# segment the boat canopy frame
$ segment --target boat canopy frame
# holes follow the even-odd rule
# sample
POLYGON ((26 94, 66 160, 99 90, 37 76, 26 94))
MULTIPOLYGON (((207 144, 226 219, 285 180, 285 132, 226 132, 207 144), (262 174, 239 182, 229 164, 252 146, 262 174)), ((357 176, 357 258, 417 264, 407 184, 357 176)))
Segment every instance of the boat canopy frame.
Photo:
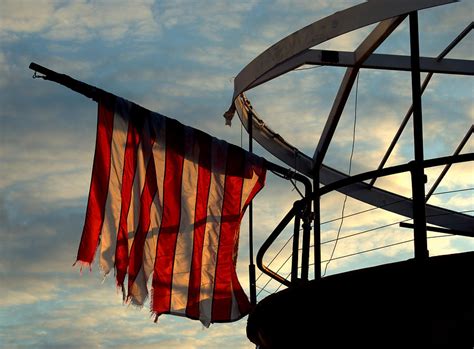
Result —
POLYGON ((284 38, 263 52, 252 61, 235 77, 231 108, 223 115, 229 124, 236 111, 242 124, 253 138, 268 151, 294 170, 313 180, 313 193, 301 200, 297 201, 264 243, 257 255, 257 265, 261 271, 286 286, 308 280, 309 250, 309 230, 303 231, 303 248, 301 266, 293 265, 298 262, 297 242, 293 242, 293 253, 290 282, 264 265, 263 256, 279 234, 295 218, 294 239, 298 239, 299 223, 303 219, 304 204, 312 199, 313 209, 309 214, 314 227, 314 255, 315 279, 321 279, 320 222, 319 210, 321 196, 332 190, 336 190, 355 199, 409 218, 413 218, 415 259, 421 261, 429 257, 427 246, 427 223, 441 227, 443 231, 458 235, 474 237, 474 217, 425 203, 453 162, 473 161, 474 153, 459 155, 460 151, 472 132, 472 127, 452 157, 424 160, 423 144, 421 96, 434 73, 474 76, 474 61, 444 58, 473 28, 472 22, 436 58, 420 57, 419 46, 418 11, 424 9, 456 2, 452 0, 403 0, 395 2, 388 0, 366 2, 333 14, 309 25, 284 38), (350 176, 325 165, 324 158, 360 69, 378 69, 398 71, 410 71, 412 80, 412 104, 397 133, 398 137, 411 117, 414 124, 414 160, 405 164, 384 169, 385 163, 391 152, 390 147, 377 170, 350 176), (342 66, 347 68, 313 156, 309 157, 270 128, 254 109, 245 92, 304 65, 342 66), (375 23, 379 23, 354 52, 318 50, 312 47, 346 33, 375 23), (410 23, 410 56, 377 54, 373 53, 407 16, 410 23), (411 173, 413 200, 374 186, 376 179, 383 176, 407 171, 411 173), (424 169, 429 166, 446 166, 432 190, 426 196, 424 186, 426 179, 424 169), (429 73, 421 87, 420 72, 429 73), (302 270, 299 277, 298 269, 302 270))

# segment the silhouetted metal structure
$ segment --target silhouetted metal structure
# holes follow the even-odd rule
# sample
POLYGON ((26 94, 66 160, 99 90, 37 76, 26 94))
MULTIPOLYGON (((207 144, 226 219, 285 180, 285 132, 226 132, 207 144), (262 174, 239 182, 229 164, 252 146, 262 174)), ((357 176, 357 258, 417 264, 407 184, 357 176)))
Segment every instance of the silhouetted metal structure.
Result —
POLYGON ((474 217, 431 205, 425 204, 452 164, 474 160, 474 153, 459 155, 473 131, 472 126, 453 156, 425 160, 423 146, 423 125, 421 96, 434 73, 468 75, 474 75, 474 62, 470 60, 448 59, 444 57, 473 29, 473 22, 436 58, 420 57, 419 44, 418 11, 426 8, 456 2, 451 0, 429 0, 397 1, 382 0, 366 2, 336 13, 309 25, 282 39, 255 58, 235 77, 233 103, 225 116, 229 123, 235 111, 251 136, 267 150, 289 166, 312 180, 306 187, 304 198, 296 202, 263 244, 257 255, 257 265, 262 272, 288 288, 269 296, 260 302, 250 316, 247 329, 249 339, 263 348, 303 346, 308 343, 315 347, 358 346, 362 347, 449 346, 474 346, 474 283, 471 276, 474 259, 474 252, 430 258, 427 246, 427 230, 462 236, 474 237, 474 217), (412 104, 377 170, 350 176, 324 165, 324 159, 360 69, 378 69, 411 72, 412 92, 412 104), (401 223, 402 227, 414 229, 414 259, 321 278, 320 198, 334 190, 371 205, 413 219, 413 224, 401 223), (244 92, 303 65, 322 65, 347 67, 312 159, 269 128, 252 106, 244 92), (294 218, 291 279, 273 270, 262 262, 266 252, 294 218), (378 54, 373 53, 407 16, 409 21, 411 51, 409 56, 378 54), (348 32, 375 23, 379 23, 353 52, 317 50, 312 47, 348 32), (385 168, 386 162, 410 117, 413 121, 414 160, 406 164, 385 168), (404 172, 410 172, 413 200, 373 186, 377 178, 404 172), (425 196, 425 168, 444 165, 445 168, 429 192, 425 196), (311 222, 314 227, 314 280, 308 281, 311 222), (301 222, 303 222, 303 243, 299 243, 301 222), (421 86, 420 72, 429 73, 421 86), (356 293, 348 298, 347 290, 356 293), (299 246, 302 250, 299 261, 299 246), (431 302, 440 308, 431 307, 431 302))

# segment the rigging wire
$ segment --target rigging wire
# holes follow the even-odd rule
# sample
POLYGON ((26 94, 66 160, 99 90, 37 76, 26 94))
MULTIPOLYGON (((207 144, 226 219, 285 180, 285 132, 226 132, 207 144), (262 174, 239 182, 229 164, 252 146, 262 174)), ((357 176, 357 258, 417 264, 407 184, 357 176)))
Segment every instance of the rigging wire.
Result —
POLYGON ((431 195, 438 195, 454 193, 469 191, 470 191, 474 190, 474 188, 463 188, 465 189, 461 189, 448 191, 434 193, 431 195))
MULTIPOLYGON (((351 257, 362 254, 392 247, 399 245, 405 244, 414 241, 414 239, 409 239, 411 240, 406 240, 386 245, 381 246, 366 250, 353 253, 345 255, 332 258, 332 260, 336 260, 351 257)), ((433 239, 450 237, 452 235, 446 234, 442 235, 439 235, 427 237, 427 239, 433 239)), ((280 284, 276 290, 272 293, 275 293, 284 285, 280 284)), ((291 272, 284 278, 288 281, 288 278, 291 274, 291 272)), ((325 261, 321 261, 321 263, 325 263, 329 261, 330 260, 323 260, 325 261)), ((314 262, 308 265, 313 267, 314 262)), ((268 290, 264 290, 265 292, 270 293, 268 290)), ((297 267, 300 268, 302 267, 297 267)))
MULTIPOLYGON (((361 251, 345 255, 332 258, 332 260, 336 260, 354 256, 374 251, 392 247, 395 246, 407 243, 412 242, 415 240, 413 239, 408 239, 410 240, 406 240, 390 244, 377 247, 366 250, 361 251)), ((451 236, 450 234, 446 234, 444 235, 439 235, 427 237, 427 239, 446 238, 451 236)), ((320 262, 323 263, 329 261, 327 260, 320 262)), ((314 266, 314 263, 310 264, 314 266)))
MULTIPOLYGON (((349 257, 374 251, 399 245, 413 241, 413 239, 382 246, 348 255, 340 256, 326 260, 320 262, 325 263, 335 260, 349 257)), ((411 220, 410 218, 404 220, 391 223, 378 227, 368 229, 360 232, 337 238, 340 240, 348 238, 370 232, 399 224, 411 220)), ((397 201, 381 206, 357 212, 321 223, 321 225, 325 224, 346 218, 358 215, 382 208, 401 202, 403 200, 397 200, 397 201)), ((465 188, 461 189, 435 193, 432 195, 438 195, 470 191, 474 190, 474 188, 465 188)), ((287 245, 292 238, 292 235, 289 238, 274 257, 269 264, 269 266, 273 263, 287 245)), ((266 288, 272 279, 271 279, 262 287, 257 287, 260 289, 259 294, 263 291, 270 293, 266 288)), ((452 237, 452 234, 441 235, 428 237, 428 239, 447 237, 452 237)), ((430 215, 426 217, 431 217, 454 214, 452 213, 441 213, 443 214, 430 215)), ((281 270, 288 261, 291 256, 291 254, 280 267, 277 272, 281 270)), ((474 210, 457 211, 456 213, 472 213, 474 210)), ((322 242, 321 245, 336 241, 336 239, 333 239, 322 242)), ((278 288, 273 292, 276 293, 284 284, 280 284, 278 288)), ((285 277, 286 281, 291 274, 291 272, 285 277)), ((263 274, 262 272, 257 279, 258 280, 263 274)), ((312 262, 310 266, 315 265, 312 262)))
MULTIPOLYGON (((346 255, 335 257, 327 260, 321 261, 321 264, 329 262, 331 260, 336 260, 350 257, 374 251, 392 247, 414 241, 414 239, 410 239, 395 243, 381 246, 366 250, 346 255)), ((395 222, 382 226, 370 229, 360 232, 342 237, 338 238, 340 240, 369 232, 391 226, 396 225, 402 222, 406 222, 412 219, 410 218, 404 220, 395 222)), ((449 237, 454 237, 450 234, 444 234, 442 235, 430 236, 426 239, 431 239, 449 237)), ((263 291, 271 293, 265 289, 271 281, 271 277, 263 287, 257 287, 261 289, 258 294, 259 295, 263 291)), ((447 215, 451 215, 455 213, 444 213, 442 214, 430 215, 426 217, 433 217, 447 215)), ((288 261, 291 256, 291 254, 280 267, 277 271, 278 273, 288 261)), ((470 213, 474 212, 474 210, 463 210, 465 211, 454 212, 457 213, 470 213)), ((284 284, 280 284, 278 288, 273 292, 276 293, 284 284)), ((320 245, 335 241, 333 240, 329 240, 322 243, 320 245)), ((291 274, 291 272, 285 277, 286 281, 291 274)), ((314 262, 308 265, 310 266, 314 266, 314 262)), ((275 260, 276 256, 272 259, 272 263, 275 260)), ((283 250, 281 248, 277 255, 283 250)), ((287 242, 287 243, 291 240, 291 236, 287 242)))
MULTIPOLYGON (((381 209, 388 206, 396 204, 404 200, 398 200, 393 202, 392 202, 379 207, 375 207, 365 210, 361 211, 337 218, 326 221, 321 223, 320 225, 328 224, 329 223, 350 217, 358 215, 378 209, 381 209)), ((339 238, 342 240, 353 236, 362 234, 371 231, 387 227, 393 225, 398 224, 401 222, 396 222, 387 225, 361 232, 346 236, 339 238)), ((269 263, 268 268, 273 263, 287 245, 292 240, 293 236, 290 236, 284 244, 269 263)), ((287 179, 286 177, 276 172, 270 171, 280 178, 287 179)), ((332 239, 334 240, 329 240, 321 243, 321 245, 327 243, 336 241, 336 239, 332 239)), ((265 274, 261 271, 256 280, 257 281, 265 274)), ((314 245, 309 246, 314 248, 314 245)))
MULTIPOLYGON (((320 225, 324 225, 330 223, 341 220, 342 219, 348 218, 379 209, 383 209, 384 208, 401 202, 405 200, 403 199, 401 200, 397 200, 393 202, 383 205, 364 210, 349 214, 345 216, 332 219, 325 221, 320 223, 320 225)), ((448 194, 453 193, 470 191, 474 190, 474 188, 462 188, 464 189, 453 190, 435 193, 431 194, 434 196, 437 195, 448 194)))
POLYGON ((273 174, 283 179, 288 179, 290 181, 294 188, 293 191, 296 190, 301 197, 302 198, 304 198, 304 196, 303 194, 297 186, 295 181, 291 178, 288 176, 283 175, 271 170, 270 170, 273 174))
POLYGON ((258 293, 259 295, 261 291, 263 291, 271 295, 271 294, 275 293, 273 291, 273 293, 269 291, 264 288, 261 287, 257 285, 256 287, 260 289, 259 293, 258 293))
MULTIPOLYGON (((372 228, 359 232, 341 237, 338 239, 341 240, 360 235, 377 230, 400 224, 400 223, 409 221, 412 219, 407 217, 407 219, 386 224, 378 227, 372 228)), ((288 244, 292 238, 292 235, 280 249, 270 262, 268 265, 269 266, 273 263, 283 250, 288 244)), ((436 217, 446 215, 451 215, 455 213, 441 213, 443 214, 430 215, 426 217, 436 217)), ((452 237, 451 233, 446 235, 432 236, 427 239, 433 239, 439 237, 452 237)), ((463 191, 473 190, 474 188, 467 188, 465 189, 457 190, 453 190, 445 193, 463 191)), ((277 272, 281 270, 291 257, 291 254, 280 267, 277 272)), ((456 213, 470 213, 474 212, 474 210, 467 210, 463 211, 455 212, 456 213)), ((336 241, 336 239, 333 239, 322 242, 321 245, 336 241)), ((349 256, 340 256, 331 259, 334 260, 344 258, 349 256)), ((357 254, 360 254, 370 252, 370 250, 362 251, 357 254)), ((262 287, 265 288, 270 283, 271 279, 262 287)), ((325 263, 329 261, 329 259, 327 260, 321 261, 321 263, 325 263)), ((256 280, 259 280, 263 273, 261 273, 256 280)), ((378 250, 384 248, 383 246, 381 247, 377 247, 378 250)), ((393 246, 391 245, 387 245, 386 248, 393 246)), ((290 274, 284 279, 288 279, 290 274)), ((414 241, 412 240, 407 240, 407 242, 414 241)), ((355 213, 351 215, 359 214, 360 213, 355 213)), ((310 266, 314 265, 314 263, 311 263, 310 266)), ((377 207, 374 209, 381 208, 382 207, 377 207)), ((314 245, 309 246, 314 248, 314 245)), ((282 286, 280 285, 277 290, 282 286)), ((262 293, 260 291, 258 294, 262 293)), ((263 288, 259 287, 261 289, 263 288)))
POLYGON ((297 186, 294 180, 290 178, 290 182, 292 183, 294 188, 293 190, 296 190, 301 197, 302 198, 304 198, 304 196, 300 190, 297 186))
POLYGON ((330 223, 341 220, 342 219, 348 218, 365 213, 370 212, 375 210, 384 208, 401 202, 405 200, 403 198, 402 200, 398 200, 381 206, 375 207, 368 209, 349 214, 345 216, 340 217, 328 220, 321 223, 320 224, 320 225, 324 225, 330 223))
MULTIPOLYGON (((347 200, 347 196, 345 196, 341 215, 341 217, 333 219, 320 223, 322 225, 341 220, 336 239, 328 240, 321 243, 321 245, 326 244, 331 242, 335 242, 330 259, 320 262, 323 263, 327 262, 323 276, 326 276, 327 268, 331 260, 343 258, 341 257, 333 258, 338 241, 344 239, 391 226, 411 220, 410 218, 403 221, 399 221, 374 228, 368 229, 364 231, 352 234, 340 238, 340 233, 344 219, 372 211, 377 209, 386 207, 400 202, 404 200, 398 200, 379 207, 375 207, 357 212, 344 216, 345 205, 347 200)), ((349 174, 351 173, 352 161, 355 145, 355 137, 357 112, 358 90, 359 76, 358 74, 356 85, 355 106, 354 117, 353 136, 351 154, 349 164, 349 174)), ((433 193, 433 195, 438 195, 461 192, 470 191, 474 190, 474 188, 466 188, 462 189, 433 193)), ((290 236, 285 243, 276 254, 270 262, 269 266, 273 263, 287 245, 292 238, 292 236, 290 236)), ((294 181, 291 178, 290 181, 301 197, 304 197, 294 181)), ((264 286, 259 292, 258 295, 263 291, 269 292, 264 289, 271 282, 271 278, 264 286)), ((272 172, 276 175, 287 180, 289 178, 273 171, 272 172)), ((288 262, 289 258, 288 257, 280 267, 277 272, 288 262)), ((383 246, 375 249, 387 248, 395 245, 391 244, 384 247, 383 246)), ((263 273, 260 273, 256 281, 260 279, 263 273)), ((241 146, 242 144, 242 126, 241 124, 241 146)), ((370 252, 371 250, 363 251, 360 253, 370 252)), ((472 211, 463 211, 467 213, 472 211)), ((285 278, 287 279, 291 273, 285 278)), ((309 265, 315 265, 313 263, 309 265)))
MULTIPOLYGON (((278 291, 283 285, 281 282, 280 284, 276 290, 275 289, 274 293, 278 292, 278 291)), ((287 274, 285 278, 285 280, 289 280, 288 279, 291 274, 291 272, 287 274)))
MULTIPOLYGON (((355 143, 356 134, 357 114, 358 91, 360 71, 358 72, 356 82, 355 98, 354 113, 354 118, 352 138, 351 154, 350 154, 348 175, 352 174, 351 173, 353 156, 354 155, 355 143)), ((332 259, 336 250, 340 233, 343 225, 344 219, 341 220, 337 234, 336 240, 330 257, 325 266, 324 271, 322 276, 323 278, 326 274, 328 266, 332 259)), ((342 208, 341 217, 345 216, 344 215, 345 209, 348 196, 345 195, 343 204, 342 208)))
MULTIPOLYGON (((373 211, 378 209, 382 209, 388 206, 396 204, 404 200, 399 200, 377 207, 375 207, 368 209, 349 214, 345 216, 340 217, 323 222, 320 225, 331 223, 336 221, 373 211)), ((381 226, 375 228, 371 228, 363 231, 348 235, 338 238, 341 240, 356 236, 388 227, 400 224, 400 223, 409 221, 411 218, 404 220, 391 223, 381 226)), ((434 195, 440 195, 447 194, 470 191, 474 190, 474 188, 464 188, 460 189, 440 192, 431 194, 434 195)), ((291 235, 284 244, 269 263, 268 266, 270 266, 282 252, 283 250, 293 238, 291 235)), ((336 241, 336 239, 331 239, 320 243, 322 245, 336 241)), ((459 213, 469 213, 474 212, 474 210, 460 211, 459 213)), ((261 271, 256 280, 257 281, 265 274, 261 271)), ((286 178, 280 174, 275 172, 274 174, 282 178, 286 178)), ((328 262, 326 261, 322 261, 321 263, 328 262)), ((309 246, 314 248, 314 245, 309 246)))
MULTIPOLYGON (((336 260, 350 257, 374 251, 392 247, 399 245, 405 244, 414 241, 414 239, 409 239, 411 240, 406 240, 374 248, 354 253, 336 257, 332 258, 332 260, 336 260)), ((429 239, 444 238, 452 236, 450 235, 435 235, 437 236, 431 236, 427 238, 429 239)), ((273 292, 273 294, 278 292, 279 290, 283 285, 284 284, 280 284, 277 289, 273 292)), ((267 293, 272 294, 270 291, 266 290, 264 285, 264 287, 263 288, 259 287, 260 288, 267 293)), ((291 274, 291 271, 290 273, 286 275, 285 280, 289 280, 288 279, 291 274)), ((330 261, 328 260, 324 260, 320 262, 323 263, 330 261)), ((308 265, 313 267, 314 262, 308 265)), ((300 268, 302 267, 297 267, 300 268)))
MULTIPOLYGON (((294 178, 289 178, 289 179, 292 184, 294 188, 293 190, 296 190, 299 194, 301 198, 304 198, 304 196, 297 186, 296 182, 292 179, 294 178)), ((296 173, 297 159, 297 150, 295 150, 294 153, 294 173, 296 173)))
MULTIPOLYGON (((390 223, 385 225, 373 228, 368 229, 360 232, 355 233, 341 237, 339 237, 339 240, 341 240, 355 236, 370 232, 388 227, 400 224, 412 220, 412 218, 407 218, 407 219, 390 223)), ((426 216, 429 217, 435 217, 445 215, 450 215, 454 213, 442 213, 444 214, 430 215, 426 216)), ((321 245, 326 244, 332 242, 333 242, 337 239, 331 239, 333 240, 329 240, 322 242, 321 241, 321 245)), ((466 211, 455 212, 458 213, 469 213, 474 212, 474 210, 464 210, 466 211)), ((451 233, 450 235, 447 236, 451 236, 451 233)))
MULTIPOLYGON (((385 228, 392 226, 397 225, 402 222, 406 222, 412 219, 410 218, 403 221, 399 221, 391 223, 381 226, 373 228, 372 228, 359 232, 348 235, 342 236, 344 237, 339 237, 338 240, 341 240, 355 236, 360 235, 377 230, 385 228)), ((322 242, 321 241, 321 245, 336 241, 338 239, 332 239, 322 242)))

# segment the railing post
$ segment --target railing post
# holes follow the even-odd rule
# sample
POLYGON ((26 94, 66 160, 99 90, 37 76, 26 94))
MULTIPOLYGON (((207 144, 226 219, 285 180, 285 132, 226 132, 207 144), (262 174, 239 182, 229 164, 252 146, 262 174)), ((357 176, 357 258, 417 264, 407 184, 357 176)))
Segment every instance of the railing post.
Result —
POLYGON ((320 190, 319 171, 319 167, 316 167, 313 177, 313 207, 314 215, 313 213, 314 237, 314 279, 317 280, 321 279, 321 237, 320 214, 320 195, 319 188, 320 190))
MULTIPOLYGON (((249 268, 250 296, 250 300, 251 304, 255 306, 257 304, 256 293, 256 274, 254 262, 253 251, 253 205, 251 200, 248 208, 249 210, 249 268)), ((249 152, 252 153, 253 151, 253 115, 251 110, 248 115, 248 123, 249 145, 249 152)))
POLYGON ((311 182, 309 182, 307 187, 305 187, 305 194, 304 205, 302 209, 303 233, 302 241, 301 272, 301 280, 305 281, 309 281, 309 266, 310 248, 311 238, 312 204, 312 199, 313 191, 311 188, 311 182))
POLYGON ((297 283, 298 279, 298 271, 299 267, 298 263, 299 261, 299 233, 300 229, 301 215, 300 211, 297 211, 295 217, 294 229, 293 236, 292 257, 291 274, 291 282, 293 283, 297 283))
POLYGON ((413 112, 414 160, 411 171, 412 177, 413 206, 414 234, 414 248, 415 259, 420 260, 425 260, 429 255, 427 247, 426 215, 425 204, 425 178, 423 162, 424 161, 423 140, 422 107, 421 96, 419 39, 418 26, 418 16, 416 11, 409 14, 410 32, 411 64, 412 68, 411 74, 412 86, 413 112))
POLYGON ((303 222, 303 229, 302 246, 301 279, 304 281, 308 281, 309 277, 309 258, 311 230, 310 217, 311 213, 310 210, 311 206, 311 202, 309 200, 308 203, 305 203, 302 216, 303 222))

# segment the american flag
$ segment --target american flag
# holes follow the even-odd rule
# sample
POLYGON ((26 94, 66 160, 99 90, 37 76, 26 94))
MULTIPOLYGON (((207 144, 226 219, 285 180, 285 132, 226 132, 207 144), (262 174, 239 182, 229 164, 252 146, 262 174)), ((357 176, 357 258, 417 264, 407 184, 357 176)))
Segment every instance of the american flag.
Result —
POLYGON ((106 95, 99 101, 97 136, 90 191, 84 227, 76 261, 91 265, 98 248, 100 268, 106 273, 115 268, 117 284, 125 290, 127 299, 135 304, 142 305, 148 296, 148 282, 151 277, 151 310, 157 317, 162 314, 172 314, 198 319, 206 326, 214 322, 234 321, 246 315, 250 309, 249 301, 237 278, 236 265, 240 223, 246 208, 252 199, 264 185, 266 172, 263 159, 205 133, 113 95, 106 95), (128 274, 127 287, 124 281, 128 274))

